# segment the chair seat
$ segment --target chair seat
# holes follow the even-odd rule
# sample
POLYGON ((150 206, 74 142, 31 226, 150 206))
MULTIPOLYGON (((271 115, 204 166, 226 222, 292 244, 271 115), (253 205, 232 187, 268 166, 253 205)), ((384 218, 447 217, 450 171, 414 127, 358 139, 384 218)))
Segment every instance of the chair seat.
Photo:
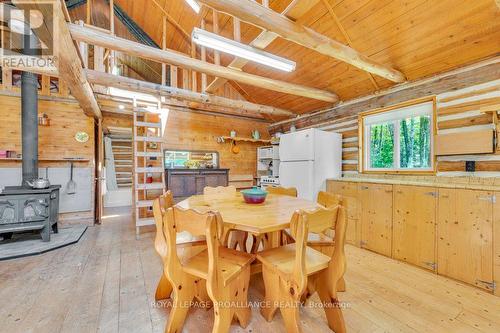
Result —
MULTIPOLYGON (((220 268, 222 272, 223 284, 226 285, 236 277, 245 268, 250 265, 255 258, 254 255, 220 246, 219 249, 219 256, 217 259, 217 264, 220 268)), ((208 250, 205 250, 190 258, 183 264, 183 268, 186 273, 202 278, 206 280, 208 277, 208 250)))
MULTIPOLYGON (((312 233, 308 233, 308 236, 307 241, 309 246, 314 245, 331 245, 333 246, 335 244, 334 239, 328 236, 320 234, 312 233)), ((282 231, 286 236, 293 239, 293 238, 289 229, 286 229, 282 231)))
MULTIPOLYGON (((287 245, 257 253, 257 259, 264 265, 286 274, 291 274, 295 265, 296 253, 296 244, 292 243, 287 245)), ((310 247, 307 247, 305 256, 306 268, 306 274, 309 275, 313 274, 328 267, 331 258, 328 256, 310 247)))

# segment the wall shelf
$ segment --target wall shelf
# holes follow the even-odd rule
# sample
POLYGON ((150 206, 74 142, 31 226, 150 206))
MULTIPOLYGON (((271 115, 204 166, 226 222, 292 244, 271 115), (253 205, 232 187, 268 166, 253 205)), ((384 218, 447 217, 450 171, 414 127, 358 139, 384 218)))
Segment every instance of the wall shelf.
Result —
MULTIPOLYGON (((230 142, 234 141, 235 142, 244 142, 259 143, 270 144, 271 142, 271 140, 265 139, 257 139, 241 137, 222 136, 218 138, 224 140, 224 142, 230 142)), ((219 142, 219 143, 223 143, 223 142, 219 142)))
MULTIPOLYGON (((38 160, 44 162, 87 162, 91 161, 88 159, 70 158, 64 159, 66 158, 42 158, 38 160)), ((0 162, 5 161, 11 161, 15 162, 18 161, 22 161, 22 158, 0 158, 0 162)))

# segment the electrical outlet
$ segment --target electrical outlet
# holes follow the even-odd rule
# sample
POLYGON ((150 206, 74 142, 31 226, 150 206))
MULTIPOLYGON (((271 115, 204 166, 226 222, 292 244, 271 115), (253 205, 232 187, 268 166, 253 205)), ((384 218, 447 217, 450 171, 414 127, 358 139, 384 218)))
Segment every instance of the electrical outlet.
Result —
POLYGON ((465 166, 465 171, 468 172, 475 172, 475 167, 476 169, 475 162, 476 161, 466 161, 465 166))

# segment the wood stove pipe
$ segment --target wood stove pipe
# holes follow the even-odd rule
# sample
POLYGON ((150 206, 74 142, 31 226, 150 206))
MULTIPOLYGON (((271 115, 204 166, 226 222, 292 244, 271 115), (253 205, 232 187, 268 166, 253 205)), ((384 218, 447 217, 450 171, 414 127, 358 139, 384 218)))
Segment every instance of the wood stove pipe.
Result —
MULTIPOLYGON (((38 178, 38 76, 33 73, 23 71, 21 77, 21 93, 22 115, 22 186, 30 188, 27 182, 38 178)), ((23 54, 33 56, 39 55, 36 46, 38 42, 34 32, 23 35, 24 45, 23 54)))

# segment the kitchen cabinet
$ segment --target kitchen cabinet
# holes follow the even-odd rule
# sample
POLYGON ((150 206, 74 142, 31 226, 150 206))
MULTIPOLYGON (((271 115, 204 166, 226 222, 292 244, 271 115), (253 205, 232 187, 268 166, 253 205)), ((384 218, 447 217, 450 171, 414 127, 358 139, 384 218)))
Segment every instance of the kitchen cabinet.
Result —
POLYGON ((342 196, 342 203, 346 209, 348 221, 346 231, 346 242, 350 244, 358 246, 361 238, 361 227, 359 224, 359 211, 358 187, 358 183, 340 182, 327 182, 327 192, 340 195, 342 196))
POLYGON ((476 286, 488 290, 493 290, 493 214, 494 192, 461 189, 461 190, 442 188, 439 191, 438 216, 438 226, 437 261, 438 273, 476 286))
POLYGON ((393 190, 393 186, 385 184, 360 184, 358 187, 358 193, 361 206, 361 239, 360 243, 361 247, 391 257, 392 238, 393 190))
POLYGON ((228 169, 166 169, 166 183, 167 190, 172 190, 174 198, 178 199, 204 193, 203 189, 207 186, 215 187, 220 186, 228 186, 228 169))
POLYGON ((495 200, 493 212, 493 229, 494 251, 494 262, 493 260, 494 269, 493 276, 496 287, 494 291, 496 296, 500 296, 500 192, 495 192, 495 200))
POLYGON ((435 251, 436 239, 436 228, 437 188, 400 185, 394 185, 393 218, 393 237, 392 254, 393 258, 413 264, 430 270, 435 271, 436 267, 436 255, 435 251))

